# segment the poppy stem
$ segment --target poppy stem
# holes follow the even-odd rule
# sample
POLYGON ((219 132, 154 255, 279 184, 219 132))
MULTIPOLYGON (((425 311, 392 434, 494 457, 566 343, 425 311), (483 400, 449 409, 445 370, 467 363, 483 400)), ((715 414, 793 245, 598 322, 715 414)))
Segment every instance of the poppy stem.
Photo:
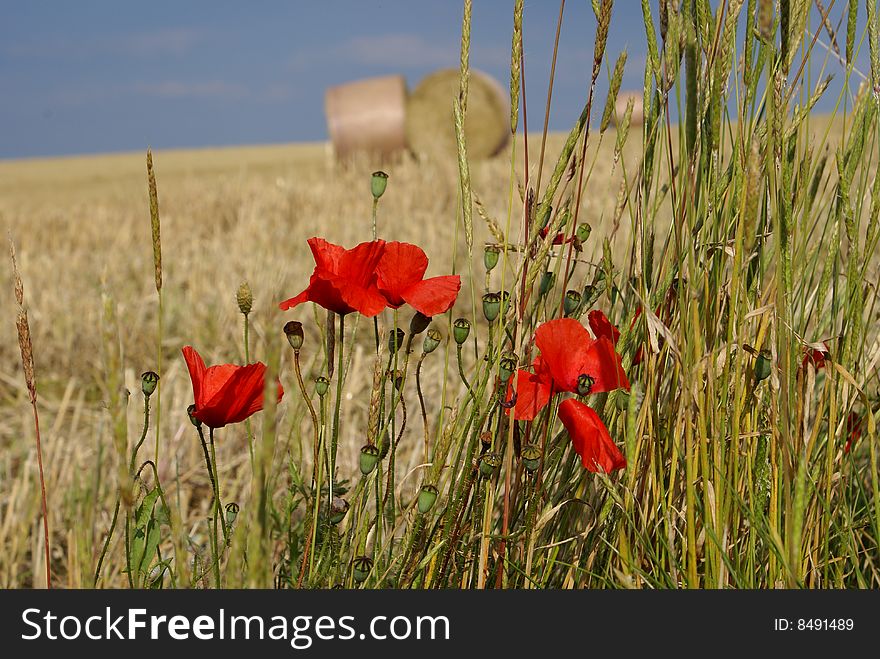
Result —
MULTIPOLYGON (((220 490, 219 473, 216 458, 214 436, 214 428, 209 428, 209 435, 212 463, 214 470, 214 479, 216 491, 216 503, 218 511, 222 509, 220 490)), ((220 519, 224 537, 224 540, 228 540, 228 531, 225 520, 225 515, 220 514, 220 519)))
POLYGON ((221 582, 220 575, 217 530, 217 522, 216 518, 217 512, 217 487, 209 453, 206 441, 200 423, 197 428, 203 451, 204 457, 210 480, 214 497, 213 507, 215 518, 213 521, 213 536, 211 541, 212 545, 213 563, 216 587, 220 588, 221 582))
MULTIPOLYGON (((243 312, 243 334, 245 361, 246 364, 250 364, 249 337, 249 315, 243 312)), ((245 420, 245 425, 249 451, 250 462, 253 470, 255 460, 254 447, 254 437, 251 424, 249 418, 245 420)))
POLYGON ((345 315, 339 314, 339 346, 337 351, 338 355, 337 378, 336 394, 334 414, 334 422, 331 440, 331 457, 330 472, 329 499, 328 503, 332 503, 333 492, 340 424, 340 415, 344 374, 344 363, 343 359, 344 347, 345 315))

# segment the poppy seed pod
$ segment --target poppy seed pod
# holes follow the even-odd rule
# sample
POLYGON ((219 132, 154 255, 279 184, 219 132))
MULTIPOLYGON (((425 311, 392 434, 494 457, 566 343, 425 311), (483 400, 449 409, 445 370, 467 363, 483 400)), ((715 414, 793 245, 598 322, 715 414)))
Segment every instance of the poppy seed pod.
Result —
POLYGON ((359 463, 360 469, 363 475, 368 475, 374 470, 379 460, 380 454, 379 448, 371 444, 367 444, 362 447, 360 451, 360 456, 359 463))
POLYGON ((195 415, 196 405, 192 404, 187 407, 187 413, 192 424, 194 426, 197 428, 200 428, 202 424, 201 421, 196 418, 195 415))
POLYGON ((581 293, 573 290, 568 290, 565 295, 563 305, 565 316, 568 317, 575 315, 580 307, 582 299, 581 293))
POLYGON ((487 293, 483 295, 482 300, 483 313, 487 321, 494 322, 497 318, 501 310, 501 297, 500 293, 487 293))
POLYGON ((500 466, 502 461, 502 458, 500 453, 493 452, 484 454, 479 461, 480 474, 485 478, 491 478, 500 466))
POLYGON ((366 556, 359 556, 352 560, 352 576, 357 583, 361 583, 366 580, 367 577, 373 566, 373 560, 366 556))
POLYGON ((489 449, 491 446, 493 437, 492 433, 488 431, 483 431, 480 436, 480 440, 484 451, 489 449))
POLYGON ((586 223, 580 223, 577 227, 576 232, 576 236, 578 240, 582 243, 586 242, 590 236, 591 232, 591 226, 586 223))
POLYGON ((438 490, 436 486, 428 484, 424 484, 420 489, 417 503, 419 512, 423 514, 427 513, 432 508, 436 501, 438 496, 438 490))
POLYGON ((515 353, 509 352, 505 352, 502 356, 499 363, 499 375, 501 382, 506 384, 516 370, 518 361, 515 353))
POLYGON ((464 318, 457 318, 453 324, 453 336, 455 341, 458 345, 462 345, 468 338, 471 327, 470 321, 464 318))
POLYGON ((393 384, 396 390, 400 392, 402 388, 404 380, 404 374, 403 370, 399 369, 395 369, 388 372, 391 377, 393 384))
POLYGON ((536 471, 539 466, 541 457, 541 450, 536 444, 531 443, 523 447, 520 456, 524 467, 529 473, 536 471))
POLYGON ((423 343, 423 352, 427 355, 438 348, 442 340, 442 335, 436 328, 432 328, 428 330, 423 343))
POLYGON ((591 393, 596 379, 587 374, 580 374, 577 380, 577 393, 582 396, 586 396, 591 393))
POLYGON ((242 282, 239 287, 236 296, 237 302, 241 313, 247 316, 251 311, 253 302, 253 298, 251 290, 247 282, 242 282))
POLYGON ((760 382, 768 378, 771 373, 771 353, 767 350, 761 350, 755 362, 754 370, 756 382, 760 382))
POLYGON ((598 299, 601 294, 601 290, 597 287, 592 285, 586 285, 582 295, 582 304, 586 307, 591 307, 598 299))
POLYGON ((410 334, 413 336, 420 334, 428 328, 431 321, 431 317, 425 315, 418 311, 411 317, 410 328, 410 334))
POLYGON ((328 515, 330 523, 335 525, 340 523, 342 521, 349 509, 349 503, 344 499, 340 497, 333 497, 332 501, 330 505, 329 516, 328 515))
POLYGON ((397 351, 403 347, 405 338, 405 333, 401 328, 397 328, 390 332, 389 335, 388 345, 390 354, 393 355, 397 353, 397 351))
POLYGON ((329 389, 329 380, 323 376, 319 376, 315 381, 315 389, 317 394, 321 397, 325 396, 329 389))
POLYGON ((289 321, 284 325, 283 330, 289 343, 294 351, 299 351, 303 345, 304 335, 302 323, 297 321, 289 321))
POLYGON ((148 371, 141 374, 142 386, 142 391, 145 397, 150 397, 156 388, 159 380, 159 375, 152 371, 148 371))
POLYGON ((388 174, 383 171, 374 171, 371 176, 371 193, 375 200, 378 200, 384 193, 387 187, 388 178, 388 174))
POLYGON ((500 250, 497 245, 486 245, 484 252, 484 265, 487 272, 491 271, 496 267, 499 260, 500 250))
POLYGON ((227 524, 230 525, 234 524, 240 510, 240 508, 238 504, 234 502, 229 502, 225 507, 227 524))
POLYGON ((550 291, 555 283, 555 273, 551 271, 547 271, 542 274, 539 285, 539 295, 543 297, 550 291))

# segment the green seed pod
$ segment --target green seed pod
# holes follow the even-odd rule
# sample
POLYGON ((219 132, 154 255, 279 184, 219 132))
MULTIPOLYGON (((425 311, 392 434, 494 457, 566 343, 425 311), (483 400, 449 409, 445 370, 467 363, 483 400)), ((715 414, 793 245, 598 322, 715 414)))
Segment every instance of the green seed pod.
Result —
POLYGON ((423 351, 425 354, 429 354, 438 348, 442 340, 442 335, 436 328, 432 328, 428 330, 423 343, 423 351))
POLYGON ((373 560, 366 556, 357 556, 352 562, 352 576, 357 583, 361 583, 366 580, 373 566, 373 560))
POLYGON ((367 444, 362 447, 360 451, 360 456, 359 463, 360 469, 363 475, 368 475, 375 469, 380 457, 380 451, 375 445, 367 444))
POLYGON ((501 357, 499 364, 499 375, 502 383, 506 384, 516 370, 518 363, 516 354, 511 352, 505 352, 501 357))
POLYGON ((760 382, 768 378, 771 373, 772 363, 771 361, 772 357, 770 351, 766 350, 761 350, 755 362, 754 370, 756 382, 760 382))
POLYGON ((536 471, 540 465, 541 455, 541 450, 536 444, 531 443, 523 447, 520 456, 524 467, 529 473, 536 471))
POLYGON ((340 523, 342 521, 349 509, 349 503, 344 499, 340 497, 333 497, 332 501, 330 505, 329 516, 328 515, 330 523, 335 525, 340 523))
POLYGON ((556 277, 554 272, 550 271, 547 271, 542 274, 539 285, 539 295, 542 297, 548 294, 555 284, 556 277))
POLYGON ((506 315, 509 307, 510 299, 510 293, 506 291, 500 291, 501 303, 501 312, 502 317, 506 315))
POLYGON ((497 245, 487 245, 484 250, 484 265, 487 272, 492 271, 497 265, 499 260, 500 250, 497 245))
POLYGON ((231 502, 225 505, 226 516, 226 520, 228 525, 233 525, 238 515, 240 508, 238 504, 234 502, 231 502))
POLYGON ((578 376, 577 385, 577 391, 579 395, 586 396, 590 394, 595 383, 595 379, 591 376, 587 374, 582 374, 578 376))
POLYGON ((237 302, 240 310, 243 315, 247 316, 251 311, 253 302, 253 298, 251 290, 247 282, 242 282, 239 287, 236 296, 237 302))
POLYGON ((502 459, 501 453, 493 452, 483 454, 479 461, 479 468, 481 476, 485 478, 491 478, 501 465, 502 459))
POLYGON ((410 333, 412 336, 416 336, 420 334, 429 327, 431 321, 431 317, 426 316, 420 312, 417 311, 411 319, 410 326, 410 333))
POLYGON ((501 297, 500 293, 485 293, 482 298, 483 313, 487 321, 494 322, 497 318, 501 310, 501 297))
POLYGON ((142 391, 145 397, 151 396, 154 392, 157 386, 159 379, 159 375, 152 371, 148 371, 141 374, 142 385, 142 391))
POLYGON ((591 226, 586 223, 579 223, 576 230, 576 236, 577 240, 581 243, 585 243, 589 238, 591 234, 591 226))
POLYGON ((470 321, 464 318, 457 318, 453 324, 453 336, 455 341, 458 345, 462 345, 468 338, 471 327, 470 321))
POLYGON ((299 351, 303 345, 304 335, 302 323, 297 321, 289 321, 284 325, 283 330, 291 347, 295 351, 299 351))
POLYGON ((200 428, 202 424, 201 421, 196 418, 195 415, 196 408, 194 404, 188 405, 187 412, 190 420, 193 426, 200 428))
POLYGON ((388 178, 388 174, 382 171, 376 171, 372 173, 371 180, 371 191, 375 201, 382 197, 387 187, 388 178))
POLYGON ((563 308, 565 316, 568 317, 574 316, 578 311, 581 305, 582 295, 578 292, 574 290, 568 290, 565 295, 563 308))
POLYGON ((397 328, 389 333, 388 345, 390 354, 393 355, 404 346, 405 332, 401 328, 397 328))
POLYGON ((419 512, 423 514, 427 513, 434 505, 438 497, 438 490, 436 486, 428 484, 424 484, 420 489, 417 503, 419 512))
POLYGON ((329 389, 329 380, 323 376, 319 376, 315 381, 315 389, 317 394, 321 397, 325 396, 329 389))

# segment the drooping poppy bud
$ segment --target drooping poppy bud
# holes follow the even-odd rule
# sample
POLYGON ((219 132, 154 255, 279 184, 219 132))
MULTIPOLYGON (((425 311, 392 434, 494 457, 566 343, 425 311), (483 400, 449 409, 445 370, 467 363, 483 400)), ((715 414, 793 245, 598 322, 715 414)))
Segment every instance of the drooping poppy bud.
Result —
POLYGON ((151 396, 154 392, 157 386, 159 379, 159 375, 152 371, 148 371, 141 374, 142 386, 142 391, 145 397, 151 396))
POLYGON ((470 321, 464 318, 457 318, 453 324, 453 336, 455 341, 458 345, 462 345, 468 338, 471 327, 470 321))
POLYGON ((442 335, 436 328, 430 328, 426 335, 423 344, 423 352, 427 355, 438 348, 442 340, 442 335))
POLYGON ((587 374, 582 374, 578 376, 577 385, 577 393, 581 396, 586 396, 590 394, 595 383, 595 379, 587 374))
POLYGON ((489 323, 494 322, 497 318, 501 310, 501 297, 500 293, 485 293, 482 298, 482 304, 484 316, 489 323))
POLYGON ((242 282, 239 287, 236 296, 237 302, 240 310, 243 315, 247 316, 251 311, 253 302, 253 298, 251 290, 247 282, 242 282))
POLYGON ((768 378, 771 374, 772 364, 771 360, 772 358, 770 351, 765 349, 760 351, 755 362, 754 371, 756 382, 760 382, 768 378))
POLYGON ((330 383, 328 379, 323 376, 319 376, 315 381, 315 389, 317 394, 321 397, 325 396, 328 392, 330 383))
POLYGON ((485 478, 491 478, 501 465, 502 457, 500 453, 494 452, 483 454, 479 461, 479 467, 481 475, 485 478))
POLYGON ((500 250, 497 245, 486 245, 484 252, 484 265, 487 272, 491 271, 496 267, 499 260, 500 250))
POLYGON ((362 447, 360 451, 359 467, 363 475, 368 475, 374 470, 379 460, 380 454, 379 448, 371 444, 367 444, 362 447))
POLYGON ((371 193, 375 200, 378 200, 384 193, 387 187, 388 178, 388 174, 383 171, 376 171, 372 173, 371 180, 371 193))
POLYGON ((550 271, 547 271, 542 274, 539 285, 539 295, 543 297, 543 296, 547 295, 554 285, 556 277, 554 272, 550 271))
POLYGON ((565 316, 567 317, 574 316, 581 306, 582 297, 580 293, 574 290, 568 290, 565 295, 563 306, 565 316))
POLYGON ((413 337, 419 335, 429 327, 431 321, 431 317, 425 315, 418 311, 417 310, 411 319, 410 326, 410 333, 413 337))
POLYGON ((340 523, 342 521, 349 509, 349 503, 344 499, 340 497, 333 497, 330 506, 329 515, 328 515, 330 523, 335 525, 340 523))
POLYGON ((417 503, 419 512, 423 514, 427 513, 432 508, 436 501, 438 496, 438 490, 436 486, 429 484, 424 484, 420 489, 417 503))
POLYGON ((373 567, 373 563, 372 559, 366 556, 357 556, 352 563, 352 576, 357 583, 361 583, 365 581, 373 567))
POLYGON ((403 347, 405 338, 405 333, 401 328, 397 328, 390 332, 389 335, 388 345, 390 354, 393 355, 397 353, 397 351, 403 347))
POLYGON ((541 454, 540 448, 535 443, 531 443, 523 447, 520 456, 524 467, 529 473, 536 471, 540 464, 541 454))
POLYGON ((289 321, 284 325, 283 330, 291 347, 295 351, 299 351, 303 345, 304 335, 302 323, 297 321, 289 321))
POLYGON ((499 363, 499 374, 502 384, 506 384, 516 370, 518 363, 516 354, 511 352, 505 352, 502 356, 499 363))

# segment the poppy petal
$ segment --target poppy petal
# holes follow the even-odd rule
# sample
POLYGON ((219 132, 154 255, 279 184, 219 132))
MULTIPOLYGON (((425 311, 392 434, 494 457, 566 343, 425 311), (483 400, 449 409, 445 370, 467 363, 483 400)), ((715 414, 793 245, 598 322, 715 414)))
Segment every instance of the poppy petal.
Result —
POLYGON ((576 399, 567 399, 560 404, 559 417, 569 434, 575 451, 580 456, 583 467, 594 473, 602 472, 609 473, 626 467, 626 459, 614 443, 606 427, 594 410, 576 399))
POLYGON ((339 272, 340 266, 346 250, 342 246, 336 245, 322 238, 316 237, 312 237, 307 241, 313 255, 317 267, 335 273, 339 272))
POLYGON ((332 273, 341 278, 363 287, 375 286, 376 274, 377 267, 383 255, 386 241, 380 240, 361 243, 349 250, 345 250, 340 260, 338 268, 332 273))
POLYGON ((582 367, 587 359, 587 352, 595 341, 577 319, 565 318, 546 322, 537 329, 535 336, 535 345, 540 350, 542 361, 552 376, 554 382, 559 390, 574 392, 577 388, 578 377, 586 372, 582 367))
MULTIPOLYGON (((537 416, 538 412, 548 404, 552 394, 552 387, 540 377, 525 370, 518 370, 516 384, 516 401, 514 406, 507 410, 508 416, 512 410, 515 420, 531 421, 537 416)), ((514 395, 512 384, 508 384, 507 396, 508 400, 514 395)))
POLYGON ((206 371, 206 366, 204 360, 196 350, 190 346, 185 346, 182 350, 183 355, 187 365, 192 383, 194 403, 198 406, 202 399, 203 384, 206 371))
POLYGON ((580 365, 581 372, 593 378, 591 393, 609 392, 619 388, 630 390, 630 383, 623 368, 621 358, 616 352, 612 343, 607 337, 601 337, 592 343, 586 352, 580 365))
POLYGON ((588 318, 590 327, 593 333, 596 338, 606 337, 616 346, 620 336, 620 332, 609 320, 601 310, 594 310, 589 313, 588 318))
POLYGON ((394 241, 386 243, 385 249, 376 269, 378 277, 378 286, 388 300, 389 305, 395 308, 401 306, 404 302, 404 292, 413 285, 421 281, 428 267, 428 259, 424 251, 416 245, 394 241))
POLYGON ((403 292, 402 297, 409 305, 426 316, 431 317, 445 313, 453 306, 461 288, 460 275, 448 275, 426 279, 418 282, 408 288, 403 292))

